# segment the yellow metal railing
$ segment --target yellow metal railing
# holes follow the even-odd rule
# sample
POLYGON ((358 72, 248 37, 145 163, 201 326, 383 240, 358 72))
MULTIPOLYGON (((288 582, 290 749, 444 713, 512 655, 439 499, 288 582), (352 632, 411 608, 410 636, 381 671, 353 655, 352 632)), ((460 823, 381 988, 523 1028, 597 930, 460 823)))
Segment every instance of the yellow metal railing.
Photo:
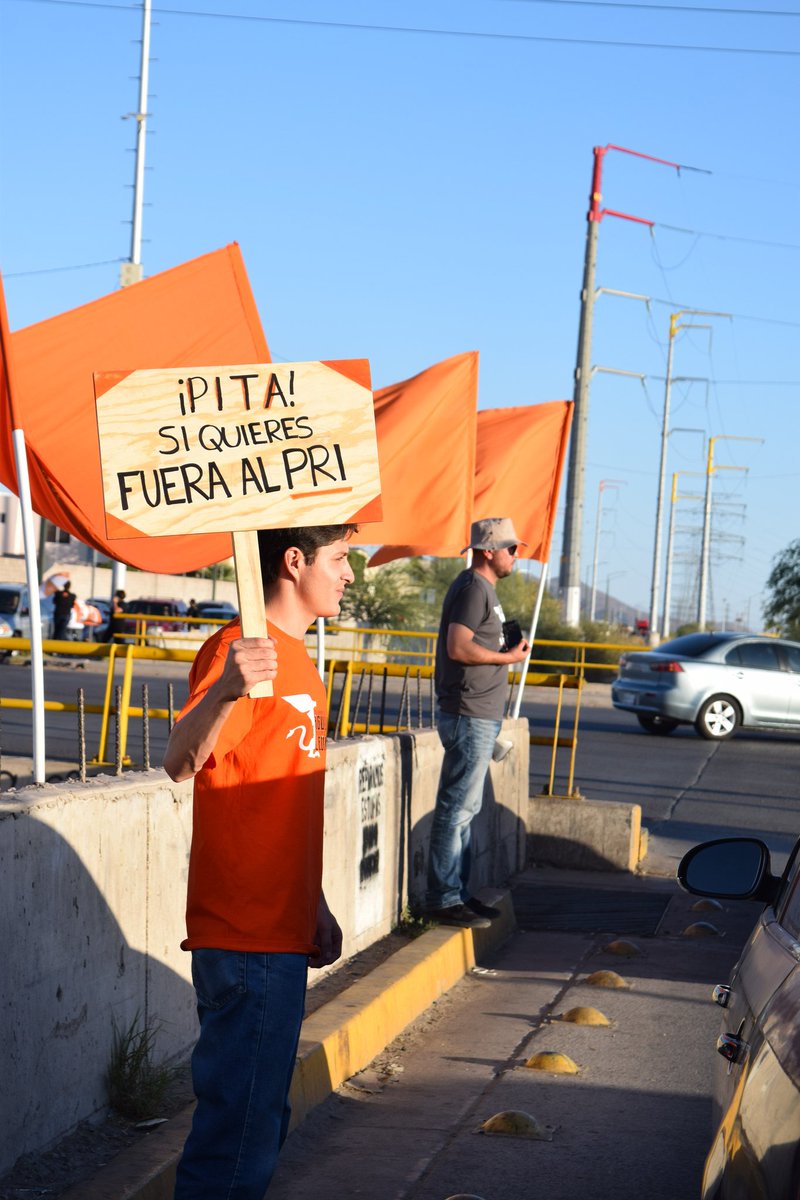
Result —
MULTIPOLYGON (((45 640, 42 644, 44 653, 95 659, 108 659, 103 705, 85 704, 81 705, 54 701, 45 701, 43 706, 46 711, 76 713, 81 707, 84 713, 101 714, 101 727, 97 752, 91 760, 93 765, 112 765, 107 752, 111 716, 116 716, 118 751, 123 761, 129 762, 127 755, 127 742, 129 718, 143 716, 143 709, 130 704, 134 660, 193 662, 196 652, 191 650, 105 643, 45 640), (119 705, 115 701, 114 669, 121 660, 123 664, 123 676, 119 705)), ((16 637, 0 639, 0 653, 7 652, 30 651, 30 640, 16 637)), ((0 709, 32 709, 32 699, 0 697, 0 709)), ((169 710, 148 707, 147 717, 169 718, 169 710)))
MULTIPOLYGON (((330 625, 325 630, 336 638, 335 649, 327 663, 327 721, 333 737, 369 733, 388 733, 415 726, 410 713, 415 702, 419 725, 423 687, 429 691, 431 714, 434 708, 432 682, 437 634, 426 631, 386 630, 330 625), (387 723, 385 707, 387 681, 400 677, 403 681, 397 722, 387 723), (342 685, 333 714, 335 683, 342 676, 342 685), (380 697, 376 700, 374 694, 376 680, 380 681, 380 697), (364 697, 364 719, 358 719, 364 697)), ((143 708, 130 705, 134 666, 137 660, 192 662, 202 638, 192 647, 153 644, 153 623, 206 626, 226 624, 220 619, 176 617, 155 617, 151 614, 126 614, 126 618, 136 621, 135 632, 119 635, 121 640, 103 643, 45 640, 43 646, 44 654, 75 655, 83 658, 108 659, 103 705, 83 705, 84 711, 102 715, 98 749, 91 761, 95 765, 108 763, 108 744, 112 715, 117 721, 117 753, 126 758, 129 719, 143 715, 143 708), (115 672, 122 664, 122 680, 118 703, 115 698, 115 672)), ((616 671, 616 664, 592 661, 593 651, 628 653, 646 650, 647 646, 537 639, 523 687, 555 687, 559 690, 553 735, 531 737, 531 744, 551 746, 550 790, 552 794, 557 747, 571 748, 567 794, 572 794, 581 689, 587 670, 616 671), (571 736, 562 738, 560 728, 564 690, 578 688, 571 736), (553 650, 568 650, 568 655, 553 657, 553 650)), ((30 651, 30 641, 20 638, 0 638, 0 653, 30 651)), ((0 708, 32 708, 32 700, 0 698, 0 708)), ((54 712, 76 712, 79 705, 48 701, 44 709, 54 712)), ((173 715, 168 709, 147 707, 148 717, 168 719, 173 715)), ((519 670, 510 669, 511 688, 520 686, 519 670)))

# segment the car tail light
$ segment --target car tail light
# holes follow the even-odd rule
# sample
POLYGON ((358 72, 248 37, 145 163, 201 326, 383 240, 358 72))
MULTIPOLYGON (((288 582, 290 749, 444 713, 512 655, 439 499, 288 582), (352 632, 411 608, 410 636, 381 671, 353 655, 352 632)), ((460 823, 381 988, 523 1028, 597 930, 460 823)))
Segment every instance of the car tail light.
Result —
POLYGON ((676 660, 670 660, 665 662, 659 662, 650 664, 650 670, 654 672, 679 673, 684 672, 680 662, 676 660))

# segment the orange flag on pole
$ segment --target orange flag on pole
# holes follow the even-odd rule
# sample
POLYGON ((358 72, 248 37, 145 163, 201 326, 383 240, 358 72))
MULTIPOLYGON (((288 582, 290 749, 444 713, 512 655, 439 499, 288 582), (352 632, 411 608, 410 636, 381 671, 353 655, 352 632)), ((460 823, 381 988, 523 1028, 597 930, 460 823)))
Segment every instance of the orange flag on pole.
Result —
MULTIPOLYGON (((271 359, 238 245, 233 244, 10 335, 13 347, 13 384, 18 419, 27 441, 31 496, 34 511, 114 560, 157 573, 180 573, 212 564, 233 553, 229 534, 174 536, 117 540, 106 537, 101 470, 92 373, 98 370, 127 370, 184 365, 202 366, 228 362, 267 362, 271 359)), ((8 409, 0 426, 0 482, 17 491, 8 409)), ((1 362, 0 371, 9 374, 8 362, 1 362)))
MULTIPOLYGON (((520 547, 519 556, 545 563, 548 558, 572 416, 572 402, 554 401, 530 406, 484 410, 477 414, 477 443, 473 503, 471 520, 489 516, 510 516, 527 547, 520 547)), ((397 558, 425 555, 458 557, 469 538, 439 538, 432 534, 406 544, 385 544, 371 557, 369 565, 385 563, 397 558)))
POLYGON ((384 520, 364 525, 354 540, 356 544, 407 543, 431 539, 463 545, 470 526, 475 465, 475 420, 477 408, 478 352, 467 352, 439 362, 410 379, 376 391, 374 401, 384 520))

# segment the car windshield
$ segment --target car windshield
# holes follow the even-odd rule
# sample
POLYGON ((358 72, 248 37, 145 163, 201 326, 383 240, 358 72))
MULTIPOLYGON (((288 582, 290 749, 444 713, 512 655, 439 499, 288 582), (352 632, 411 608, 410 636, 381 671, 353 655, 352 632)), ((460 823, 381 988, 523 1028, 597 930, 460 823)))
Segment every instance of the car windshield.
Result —
POLYGON ((656 648, 656 653, 683 657, 698 657, 718 645, 721 639, 718 634, 697 632, 683 636, 662 644, 656 648))

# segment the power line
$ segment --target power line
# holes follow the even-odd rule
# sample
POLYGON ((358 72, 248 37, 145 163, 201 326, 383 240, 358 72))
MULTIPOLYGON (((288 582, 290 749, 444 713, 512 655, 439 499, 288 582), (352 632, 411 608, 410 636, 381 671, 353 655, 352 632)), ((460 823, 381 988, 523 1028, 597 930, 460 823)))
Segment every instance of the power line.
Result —
POLYGON ((3 278, 7 279, 18 278, 62 272, 89 269, 109 265, 118 264, 124 260, 118 257, 113 259, 81 264, 57 266, 30 270, 3 273, 3 278))
POLYGON ((725 241, 733 241, 755 245, 777 248, 800 250, 800 244, 787 243, 730 234, 722 234, 705 231, 700 231, 682 227, 656 222, 653 227, 694 236, 698 238, 702 237, 725 241))
MULTIPOLYGON (((641 50, 646 49, 706 53, 728 54, 737 56, 756 55, 781 58, 800 57, 800 50, 777 48, 734 47, 584 38, 458 30, 396 25, 381 25, 359 22, 342 22, 257 15, 154 8, 153 13, 160 16, 195 17, 242 22, 376 32, 410 34, 477 40, 624 48, 641 50)), ((132 7, 107 3, 102 0, 16 0, 16 2, 43 3, 66 7, 79 7, 131 12, 132 7)))
MULTIPOLYGON (((751 321, 760 323, 793 328, 800 328, 800 322, 791 321, 748 314, 728 313, 731 319, 751 321)), ((673 309, 690 310, 697 305, 673 299, 666 300, 650 296, 651 303, 667 306, 673 309)))
POLYGON ((800 11, 765 10, 654 3, 638 3, 631 0, 502 0, 502 2, 561 5, 568 7, 588 7, 626 9, 645 11, 670 11, 684 13, 780 17, 800 17, 800 11))

